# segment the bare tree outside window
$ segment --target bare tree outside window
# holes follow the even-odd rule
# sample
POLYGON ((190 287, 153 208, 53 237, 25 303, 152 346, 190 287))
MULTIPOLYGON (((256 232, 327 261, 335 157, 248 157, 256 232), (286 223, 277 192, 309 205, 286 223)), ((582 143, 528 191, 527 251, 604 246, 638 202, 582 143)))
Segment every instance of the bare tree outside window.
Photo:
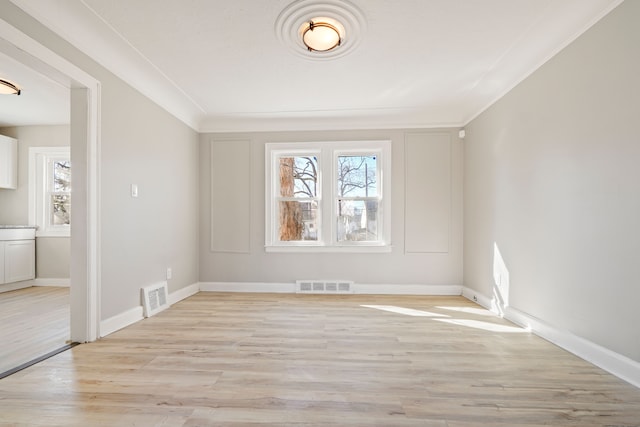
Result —
POLYGON ((70 225, 71 203, 71 165, 69 161, 55 161, 53 164, 53 187, 51 193, 51 223, 54 225, 70 225))
POLYGON ((279 157, 279 180, 280 190, 279 213, 279 241, 317 240, 317 210, 318 180, 317 157, 309 156, 296 157, 279 157))
POLYGON ((364 241, 377 240, 378 195, 377 182, 377 157, 373 155, 361 156, 338 156, 337 163, 338 170, 337 183, 338 187, 337 202, 338 211, 337 224, 337 241, 364 241))
POLYGON ((376 156, 338 156, 338 197, 368 197, 377 195, 376 180, 376 156))

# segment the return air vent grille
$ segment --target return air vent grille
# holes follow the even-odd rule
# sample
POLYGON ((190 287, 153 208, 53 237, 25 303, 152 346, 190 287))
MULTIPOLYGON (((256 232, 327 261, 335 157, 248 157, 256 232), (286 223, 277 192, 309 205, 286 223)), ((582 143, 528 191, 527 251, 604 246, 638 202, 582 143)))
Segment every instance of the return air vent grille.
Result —
POLYGON ((141 289, 145 317, 149 317, 169 307, 168 300, 167 282, 162 282, 157 284, 145 287, 141 289))
POLYGON ((336 280, 296 280, 296 293, 306 293, 345 294, 353 293, 354 281, 336 280))

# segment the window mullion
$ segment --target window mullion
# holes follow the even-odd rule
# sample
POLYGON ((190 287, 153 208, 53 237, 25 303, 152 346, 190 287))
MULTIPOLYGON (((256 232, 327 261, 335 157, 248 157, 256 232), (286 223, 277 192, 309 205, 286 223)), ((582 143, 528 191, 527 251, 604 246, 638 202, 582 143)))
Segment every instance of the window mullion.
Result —
POLYGON ((325 146, 322 150, 322 156, 321 179, 323 192, 322 205, 322 240, 324 245, 333 246, 335 243, 335 200, 334 202, 335 187, 333 178, 335 174, 333 156, 333 150, 329 147, 325 146))

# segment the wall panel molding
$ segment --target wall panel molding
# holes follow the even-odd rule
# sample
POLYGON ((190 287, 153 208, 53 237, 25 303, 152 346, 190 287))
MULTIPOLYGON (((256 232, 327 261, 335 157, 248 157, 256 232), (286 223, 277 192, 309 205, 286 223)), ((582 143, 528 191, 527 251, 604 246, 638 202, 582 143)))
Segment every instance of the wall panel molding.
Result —
POLYGON ((252 169, 251 140, 212 140, 210 144, 211 152, 211 234, 210 248, 212 252, 243 253, 250 253, 251 247, 250 241, 251 231, 251 189, 252 169))
POLYGON ((450 242, 452 215, 451 139, 450 133, 423 132, 408 132, 405 138, 405 253, 448 253, 450 249, 450 242))

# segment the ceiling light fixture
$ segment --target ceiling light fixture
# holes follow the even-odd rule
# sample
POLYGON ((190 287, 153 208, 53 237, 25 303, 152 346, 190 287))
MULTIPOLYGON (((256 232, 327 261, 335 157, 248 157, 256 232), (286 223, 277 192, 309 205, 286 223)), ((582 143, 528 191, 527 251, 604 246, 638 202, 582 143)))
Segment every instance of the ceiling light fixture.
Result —
POLYGON ((316 51, 321 52, 326 52, 336 48, 342 44, 342 35, 337 25, 335 25, 329 22, 324 22, 323 18, 316 18, 304 24, 301 29, 302 35, 302 40, 304 44, 310 52, 316 51))
POLYGON ((11 82, 3 79, 0 79, 0 94, 14 94, 19 95, 21 94, 21 90, 18 86, 11 82))
POLYGON ((314 61, 323 61, 336 59, 347 55, 359 46, 366 32, 367 23, 364 15, 360 9, 348 0, 293 0, 281 13, 275 21, 274 29, 276 37, 296 55, 314 61))

